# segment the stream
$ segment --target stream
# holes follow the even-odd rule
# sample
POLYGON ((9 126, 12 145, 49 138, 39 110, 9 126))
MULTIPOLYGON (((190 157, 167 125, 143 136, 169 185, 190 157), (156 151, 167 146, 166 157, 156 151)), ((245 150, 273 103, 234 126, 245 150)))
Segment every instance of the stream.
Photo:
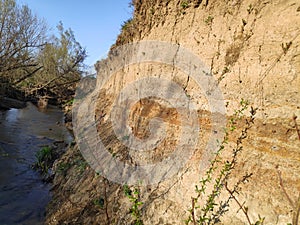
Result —
POLYGON ((72 136, 65 127, 63 123, 63 112, 56 107, 51 106, 44 112, 40 112, 32 103, 27 103, 27 107, 22 109, 11 109, 7 111, 0 111, 0 225, 35 225, 44 224, 46 206, 51 198, 50 191, 51 185, 43 182, 40 174, 32 169, 31 166, 36 160, 35 153, 44 146, 49 145, 56 141, 64 141, 69 144, 72 140, 72 136))

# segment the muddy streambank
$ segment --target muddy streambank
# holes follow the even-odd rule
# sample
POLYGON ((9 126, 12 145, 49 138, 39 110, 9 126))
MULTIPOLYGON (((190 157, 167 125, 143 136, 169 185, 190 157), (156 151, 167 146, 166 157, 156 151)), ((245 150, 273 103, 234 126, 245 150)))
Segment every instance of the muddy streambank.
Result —
POLYGON ((57 107, 51 106, 42 113, 32 103, 27 103, 26 107, 22 109, 13 109, 0 111, 0 220, 2 225, 7 224, 11 225, 18 224, 26 225, 27 224, 44 224, 45 218, 45 209, 51 198, 50 190, 51 184, 43 182, 42 177, 38 172, 33 170, 31 166, 36 162, 36 153, 44 146, 55 145, 59 148, 64 148, 66 143, 72 142, 72 136, 68 130, 64 127, 64 113, 57 107))

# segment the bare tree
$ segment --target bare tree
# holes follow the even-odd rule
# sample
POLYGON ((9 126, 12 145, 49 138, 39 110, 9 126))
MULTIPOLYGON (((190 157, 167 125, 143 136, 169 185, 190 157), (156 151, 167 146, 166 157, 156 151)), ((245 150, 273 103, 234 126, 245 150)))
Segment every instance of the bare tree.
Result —
POLYGON ((85 68, 84 61, 86 57, 86 50, 76 41, 74 33, 71 29, 64 29, 61 21, 57 27, 59 36, 49 35, 47 27, 45 22, 32 13, 28 6, 18 6, 15 0, 0 0, 0 84, 6 83, 9 87, 13 87, 19 90, 25 90, 33 95, 46 95, 50 93, 56 98, 63 98, 71 94, 74 89, 74 83, 80 79, 82 72, 85 68))
POLYGON ((86 51, 76 40, 73 31, 70 29, 65 30, 62 23, 61 21, 57 27, 59 33, 59 37, 52 36, 51 42, 46 44, 44 48, 39 52, 38 57, 38 61, 42 68, 35 75, 31 77, 30 81, 35 84, 35 88, 31 90, 49 90, 58 97, 64 98, 63 97, 70 94, 70 92, 74 91, 74 84, 80 80, 82 74, 85 69, 84 61, 86 57, 86 51))
POLYGON ((45 45, 46 35, 47 29, 45 23, 36 16, 32 14, 31 10, 26 5, 18 6, 14 0, 0 0, 0 73, 1 80, 13 83, 19 80, 21 81, 38 70, 39 66, 35 56, 38 51, 45 45))

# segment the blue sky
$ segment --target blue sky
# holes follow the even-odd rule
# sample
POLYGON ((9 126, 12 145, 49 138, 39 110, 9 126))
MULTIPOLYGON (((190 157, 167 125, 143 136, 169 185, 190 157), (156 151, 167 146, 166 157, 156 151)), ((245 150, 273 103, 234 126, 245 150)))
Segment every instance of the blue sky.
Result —
POLYGON ((40 17, 45 19, 48 25, 54 29, 56 29, 56 25, 61 21, 63 22, 65 28, 71 28, 74 32, 76 40, 84 47, 86 48, 89 56, 86 60, 85 63, 92 66, 96 61, 106 56, 106 54, 112 44, 115 42, 116 38, 120 31, 122 23, 131 17, 132 13, 132 9, 128 6, 131 0, 89 0, 85 1, 73 0, 16 0, 20 4, 27 4, 31 10, 40 17))

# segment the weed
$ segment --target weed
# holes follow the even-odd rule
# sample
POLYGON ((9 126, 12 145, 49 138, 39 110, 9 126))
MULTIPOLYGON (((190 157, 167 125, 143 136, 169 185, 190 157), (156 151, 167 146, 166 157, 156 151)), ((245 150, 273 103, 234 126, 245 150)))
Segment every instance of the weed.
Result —
POLYGON ((184 8, 184 10, 188 8, 189 8, 189 2, 188 1, 185 1, 181 2, 181 6, 183 10, 184 8))
POLYGON ((209 15, 207 18, 206 20, 205 18, 205 23, 210 26, 211 25, 212 25, 214 18, 214 17, 209 15))
POLYGON ((66 173, 71 167, 75 167, 75 168, 78 173, 78 174, 82 174, 87 168, 89 165, 84 158, 83 159, 81 155, 77 155, 73 162, 60 162, 57 164, 56 171, 57 173, 62 175, 66 175, 66 173))
POLYGON ((128 198, 133 204, 130 210, 130 212, 134 220, 134 225, 143 225, 143 221, 141 219, 141 213, 140 206, 143 205, 143 202, 140 201, 140 192, 138 188, 136 187, 132 189, 127 185, 124 185, 124 193, 127 198, 128 196, 128 198))
POLYGON ((100 199, 96 199, 93 201, 94 205, 99 206, 102 210, 104 207, 105 202, 104 198, 98 198, 100 199))
POLYGON ((79 158, 78 157, 75 161, 75 163, 74 163, 77 167, 78 172, 81 174, 86 170, 89 164, 88 163, 85 159, 79 158))
POLYGON ((126 135, 122 137, 123 142, 124 141, 128 141, 130 137, 127 135, 126 135))
POLYGON ((57 156, 57 155, 54 150, 50 147, 49 146, 45 146, 36 153, 36 162, 33 166, 33 168, 38 170, 43 174, 47 174, 50 168, 57 156))
MULTIPOLYGON (((239 136, 236 139, 235 146, 232 150, 232 156, 230 160, 225 160, 220 156, 228 143, 230 134, 236 130, 237 121, 241 120, 244 114, 245 110, 247 110, 249 103, 242 99, 240 103, 241 107, 237 110, 229 121, 229 127, 225 131, 224 137, 218 148, 214 158, 211 162, 210 166, 206 172, 205 176, 200 180, 200 184, 196 186, 196 197, 192 197, 192 206, 190 210, 190 217, 186 220, 186 224, 193 223, 194 225, 199 224, 199 225, 214 224, 220 222, 220 219, 228 210, 230 200, 234 200, 243 207, 247 220, 249 219, 248 214, 246 208, 241 205, 236 198, 235 195, 239 193, 241 185, 247 181, 253 174, 246 174, 235 184, 232 190, 229 189, 227 183, 233 170, 235 169, 237 162, 237 157, 243 148, 242 144, 244 139, 247 138, 248 130, 253 126, 256 110, 251 107, 250 114, 251 114, 250 118, 245 120, 246 125, 239 136), (230 194, 228 200, 218 202, 217 199, 224 189, 230 194), (211 191, 208 195, 207 190, 209 184, 214 185, 211 191), (202 206, 200 202, 204 202, 202 206)), ((262 224, 263 220, 261 218, 254 224, 262 224)), ((249 221, 249 225, 253 224, 249 221)))
POLYGON ((75 100, 76 99, 72 99, 70 100, 66 102, 65 101, 65 106, 72 106, 74 104, 75 100))
POLYGON ((122 26, 121 27, 122 31, 128 30, 131 26, 133 22, 133 19, 131 18, 123 22, 122 26))
POLYGON ((60 175, 61 174, 65 175, 68 169, 69 170, 71 168, 71 164, 70 163, 66 163, 62 162, 58 164, 56 169, 56 173, 57 171, 60 175))

